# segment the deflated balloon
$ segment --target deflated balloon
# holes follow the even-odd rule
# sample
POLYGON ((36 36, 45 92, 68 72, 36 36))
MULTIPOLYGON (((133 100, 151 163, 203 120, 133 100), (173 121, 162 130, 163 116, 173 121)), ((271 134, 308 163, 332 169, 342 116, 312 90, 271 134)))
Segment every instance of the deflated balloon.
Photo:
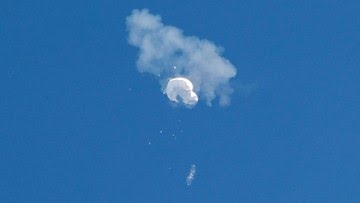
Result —
POLYGON ((181 102, 187 105, 194 105, 198 102, 198 98, 197 94, 193 91, 193 85, 190 80, 187 79, 182 77, 176 77, 178 78, 173 78, 168 81, 165 92, 170 100, 178 103, 181 102))

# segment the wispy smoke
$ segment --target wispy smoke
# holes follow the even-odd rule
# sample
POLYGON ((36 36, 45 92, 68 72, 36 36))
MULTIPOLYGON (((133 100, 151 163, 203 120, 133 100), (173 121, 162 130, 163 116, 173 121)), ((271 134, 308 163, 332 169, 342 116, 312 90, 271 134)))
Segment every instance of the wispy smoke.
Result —
POLYGON ((186 179, 186 182, 189 187, 191 185, 193 180, 194 180, 196 172, 196 167, 195 165, 191 165, 189 173, 186 179))
POLYGON ((134 46, 138 47, 140 50, 137 66, 140 72, 147 72, 156 75, 159 79, 163 92, 166 93, 166 87, 169 78, 181 77, 186 78, 192 82, 194 87, 194 91, 199 95, 200 99, 204 99, 211 106, 211 101, 218 96, 220 105, 228 105, 230 102, 229 94, 233 93, 228 81, 236 75, 236 68, 226 59, 221 56, 221 49, 208 40, 202 39, 192 36, 184 36, 182 30, 175 27, 162 24, 160 16, 151 14, 146 8, 142 10, 133 10, 131 15, 126 18, 126 22, 129 35, 129 43, 134 46))

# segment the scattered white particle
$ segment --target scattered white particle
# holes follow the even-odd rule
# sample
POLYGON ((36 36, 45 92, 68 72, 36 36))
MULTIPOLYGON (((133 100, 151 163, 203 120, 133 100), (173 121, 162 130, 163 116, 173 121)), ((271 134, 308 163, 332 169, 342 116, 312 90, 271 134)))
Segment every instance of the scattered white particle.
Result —
POLYGON ((129 88, 127 89, 130 91, 133 89, 129 88))
POLYGON ((148 142, 149 145, 151 145, 151 142, 148 142))
POLYGON ((176 66, 172 67, 175 69, 176 69, 176 66))
POLYGON ((162 134, 164 132, 161 130, 158 132, 162 134))

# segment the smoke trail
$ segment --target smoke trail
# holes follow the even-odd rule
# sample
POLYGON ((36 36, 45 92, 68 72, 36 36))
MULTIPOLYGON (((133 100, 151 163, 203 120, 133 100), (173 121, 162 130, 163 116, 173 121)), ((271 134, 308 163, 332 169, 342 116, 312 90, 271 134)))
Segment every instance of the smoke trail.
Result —
POLYGON ((146 8, 142 10, 133 10, 131 15, 126 18, 127 29, 129 33, 129 43, 134 46, 140 49, 137 67, 140 72, 147 72, 158 76, 163 92, 167 93, 166 89, 168 80, 170 78, 180 77, 188 79, 193 84, 194 92, 209 105, 214 98, 218 96, 220 105, 228 105, 230 102, 229 94, 233 93, 228 81, 236 75, 236 68, 226 59, 221 56, 221 49, 208 40, 202 39, 192 36, 184 36, 182 30, 173 26, 165 25, 161 22, 161 17, 150 13, 146 8))
POLYGON ((193 180, 194 180, 196 172, 196 167, 195 165, 191 165, 189 173, 186 179, 186 182, 189 187, 191 185, 193 180))

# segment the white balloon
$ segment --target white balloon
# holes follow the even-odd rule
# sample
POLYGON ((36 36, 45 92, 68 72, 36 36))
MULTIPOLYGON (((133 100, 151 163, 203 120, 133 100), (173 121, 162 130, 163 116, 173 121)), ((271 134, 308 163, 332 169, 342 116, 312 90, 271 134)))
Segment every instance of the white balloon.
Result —
POLYGON ((194 105, 198 102, 198 98, 197 94, 193 91, 193 85, 190 80, 187 79, 182 77, 176 77, 178 78, 173 78, 168 81, 166 88, 166 93, 167 95, 170 100, 178 103, 181 102, 188 105, 194 105))

